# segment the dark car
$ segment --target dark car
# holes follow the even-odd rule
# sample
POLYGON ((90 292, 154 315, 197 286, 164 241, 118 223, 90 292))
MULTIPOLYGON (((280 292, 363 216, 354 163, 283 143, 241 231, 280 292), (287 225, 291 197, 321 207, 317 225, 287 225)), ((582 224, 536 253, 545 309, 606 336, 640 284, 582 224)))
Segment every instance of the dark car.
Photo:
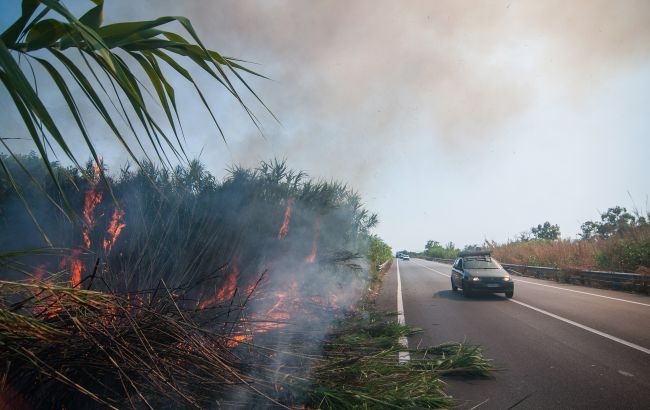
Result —
POLYGON ((498 262, 492 258, 489 251, 479 251, 477 252, 461 252, 458 259, 454 262, 451 272, 451 282, 452 290, 456 291, 461 287, 463 291, 463 295, 467 297, 475 293, 505 293, 506 298, 512 298, 514 294, 514 285, 508 272, 504 270, 498 262))

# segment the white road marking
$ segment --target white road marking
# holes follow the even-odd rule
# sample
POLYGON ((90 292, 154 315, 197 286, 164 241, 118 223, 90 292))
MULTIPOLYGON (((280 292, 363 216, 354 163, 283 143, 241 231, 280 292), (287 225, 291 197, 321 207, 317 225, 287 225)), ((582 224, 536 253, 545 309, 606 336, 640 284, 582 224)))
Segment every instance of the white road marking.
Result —
POLYGON ((514 283, 519 283, 519 282, 533 285, 540 286, 562 290, 570 292, 578 293, 593 296, 619 301, 640 305, 650 307, 650 304, 640 302, 632 301, 620 298, 611 297, 577 290, 564 288, 562 287, 543 284, 528 281, 519 279, 513 279, 514 283))
MULTIPOLYGON (((396 259, 397 281, 397 302, 398 320, 398 324, 402 325, 406 324, 405 320, 403 304, 402 293, 401 280, 399 266, 399 261, 400 260, 396 259)), ((410 354, 407 350, 406 352, 398 352, 398 363, 404 363, 410 360, 410 354)), ((408 339, 405 337, 400 337, 399 342, 404 348, 408 349, 408 339)))
POLYGON ((640 351, 647 354, 650 354, 650 349, 643 347, 619 338, 609 334, 587 326, 581 324, 544 310, 527 304, 517 300, 511 299, 506 299, 509 301, 515 303, 551 317, 590 332, 624 345, 640 351))
POLYGON ((413 261, 413 263, 414 263, 429 270, 433 271, 441 275, 448 277, 450 277, 450 275, 443 273, 437 270, 426 266, 419 263, 413 261))
MULTIPOLYGON (((509 301, 515 303, 556 319, 590 332, 600 336, 648 354, 650 354, 650 349, 641 346, 617 337, 571 320, 536 307, 530 305, 514 299, 506 299, 509 301)), ((414 262, 418 265, 444 276, 450 277, 450 275, 445 274, 427 266, 414 262)), ((629 301, 622 299, 617 299, 619 300, 634 303, 638 303, 643 305, 642 303, 629 301)), ((562 288, 548 285, 541 285, 566 290, 562 288)), ((595 296, 604 296, 595 294, 591 294, 595 296)), ((581 293, 588 293, 586 292, 575 291, 581 293)), ((525 282, 533 284, 532 282, 525 282)), ((610 299, 616 299, 615 297, 610 299)))

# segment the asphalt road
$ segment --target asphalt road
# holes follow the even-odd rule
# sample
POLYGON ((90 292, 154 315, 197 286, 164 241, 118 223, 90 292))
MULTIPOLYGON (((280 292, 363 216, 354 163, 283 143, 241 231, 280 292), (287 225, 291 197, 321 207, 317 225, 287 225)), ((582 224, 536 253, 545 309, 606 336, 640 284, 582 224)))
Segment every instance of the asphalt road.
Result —
POLYGON ((650 409, 650 297, 526 278, 515 278, 515 296, 511 301, 500 295, 477 296, 469 299, 463 297, 461 291, 453 292, 450 285, 450 266, 418 259, 396 262, 387 276, 379 303, 381 307, 396 311, 397 302, 397 266, 400 272, 405 322, 425 330, 408 340, 409 346, 432 345, 450 341, 458 341, 481 345, 485 354, 499 370, 491 379, 449 380, 448 392, 461 401, 461 408, 498 409, 557 409, 574 408, 597 409, 650 409))

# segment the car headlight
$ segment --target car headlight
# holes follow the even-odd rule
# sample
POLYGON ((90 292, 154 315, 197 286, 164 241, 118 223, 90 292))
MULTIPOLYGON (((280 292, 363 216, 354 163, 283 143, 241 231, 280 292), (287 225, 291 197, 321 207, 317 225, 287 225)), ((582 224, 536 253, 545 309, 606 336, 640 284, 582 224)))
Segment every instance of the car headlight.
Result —
POLYGON ((471 280, 474 281, 478 281, 481 279, 478 277, 471 277, 471 280))
POLYGON ((512 279, 509 277, 504 277, 503 280, 505 281, 509 281, 512 279))

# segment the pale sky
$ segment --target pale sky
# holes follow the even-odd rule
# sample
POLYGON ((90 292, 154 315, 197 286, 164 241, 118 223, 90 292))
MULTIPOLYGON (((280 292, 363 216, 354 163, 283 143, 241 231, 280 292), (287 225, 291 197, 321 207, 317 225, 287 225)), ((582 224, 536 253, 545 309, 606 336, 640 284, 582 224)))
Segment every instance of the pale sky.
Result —
MULTIPOLYGON (((250 66, 273 80, 249 79, 252 86, 281 121, 278 125, 255 104, 251 105, 262 119, 264 137, 260 136, 238 107, 217 86, 196 72, 227 133, 228 147, 224 144, 188 84, 175 77, 190 154, 200 157, 214 174, 222 177, 230 163, 253 165, 264 159, 286 158, 291 167, 307 171, 312 177, 342 180, 359 191, 369 209, 378 213, 381 222, 376 232, 396 249, 421 250, 428 239, 465 245, 489 239, 501 242, 547 220, 560 225, 564 237, 577 235, 581 222, 597 219, 599 212, 616 205, 647 211, 650 192, 650 1, 321 1, 140 1, 106 0, 105 21, 150 19, 167 14, 188 16, 209 49, 256 63, 250 66)), ((6 93, 0 90, 0 116, 3 136, 26 135, 6 93)), ((125 157, 105 129, 97 125, 92 132, 108 165, 118 166, 125 157)), ((2 4, 1 30, 16 16, 20 1, 14 0, 2 4)), ((54 115, 66 116, 62 103, 52 100, 49 105, 54 115)), ((74 10, 86 10, 87 1, 64 1, 74 10)), ((46 100, 49 84, 38 84, 46 100)))

